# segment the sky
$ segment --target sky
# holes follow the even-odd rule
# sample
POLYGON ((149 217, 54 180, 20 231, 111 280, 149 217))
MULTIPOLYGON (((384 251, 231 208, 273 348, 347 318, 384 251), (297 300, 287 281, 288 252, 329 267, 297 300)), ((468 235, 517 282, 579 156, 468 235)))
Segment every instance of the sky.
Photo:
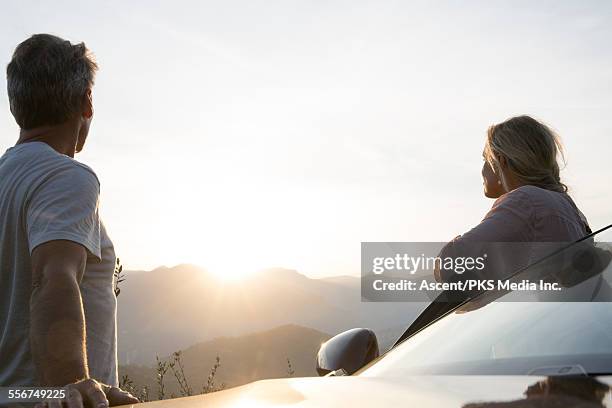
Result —
MULTIPOLYGON (((0 17, 0 64, 5 68, 16 45, 34 33, 50 32, 75 42, 85 41, 101 66, 93 93, 95 113, 86 149, 76 158, 94 168, 101 181, 101 215, 126 269, 145 269, 191 262, 220 275, 235 276, 266 267, 289 267, 313 277, 359 273, 361 241, 447 241, 481 221, 493 202, 482 195, 482 150, 488 126, 519 114, 530 114, 555 128, 566 146, 567 164, 561 175, 594 229, 612 223, 610 164, 612 121, 612 3, 603 1, 462 1, 222 1, 102 1, 7 2, 0 17)), ((0 76, 0 152, 14 144, 19 131, 9 111, 5 75, 0 76)))

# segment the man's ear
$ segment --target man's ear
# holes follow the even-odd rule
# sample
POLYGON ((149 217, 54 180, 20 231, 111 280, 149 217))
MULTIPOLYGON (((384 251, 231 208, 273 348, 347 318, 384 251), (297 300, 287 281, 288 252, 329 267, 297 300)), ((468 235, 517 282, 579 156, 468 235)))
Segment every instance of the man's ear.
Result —
POLYGON ((91 119, 93 116, 93 104, 91 88, 90 90, 89 88, 84 96, 83 105, 83 110, 82 114, 83 118, 87 119, 91 119))

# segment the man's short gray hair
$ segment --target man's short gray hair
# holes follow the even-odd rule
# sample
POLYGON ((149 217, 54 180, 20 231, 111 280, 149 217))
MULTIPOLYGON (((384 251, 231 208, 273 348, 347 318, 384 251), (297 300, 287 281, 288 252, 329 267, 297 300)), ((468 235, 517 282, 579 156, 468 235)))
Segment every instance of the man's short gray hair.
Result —
POLYGON ((45 125, 55 125, 65 122, 80 112, 87 90, 93 86, 97 64, 84 43, 74 44, 59 37, 47 34, 36 34, 18 45, 7 68, 7 84, 10 109, 18 125, 23 129, 30 129, 45 125))

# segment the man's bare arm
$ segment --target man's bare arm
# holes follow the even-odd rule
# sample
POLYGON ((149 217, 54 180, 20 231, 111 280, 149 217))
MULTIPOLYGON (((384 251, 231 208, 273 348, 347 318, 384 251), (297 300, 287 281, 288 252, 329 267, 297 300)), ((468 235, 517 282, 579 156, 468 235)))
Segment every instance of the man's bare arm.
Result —
POLYGON ((83 275, 87 257, 87 253, 84 247, 71 241, 58 241, 49 242, 36 247, 32 254, 33 287, 30 304, 30 338, 33 357, 37 368, 41 385, 52 386, 63 386, 89 377, 85 344, 85 321, 79 285, 83 275))
POLYGON ((56 240, 37 246, 32 253, 33 287, 30 304, 30 337, 32 353, 38 372, 41 385, 52 386, 67 386, 70 394, 64 405, 70 408, 80 408, 87 406, 99 408, 104 407, 137 403, 138 399, 118 388, 103 384, 89 377, 87 364, 85 320, 79 285, 82 279, 88 255, 84 247, 70 241, 56 240))

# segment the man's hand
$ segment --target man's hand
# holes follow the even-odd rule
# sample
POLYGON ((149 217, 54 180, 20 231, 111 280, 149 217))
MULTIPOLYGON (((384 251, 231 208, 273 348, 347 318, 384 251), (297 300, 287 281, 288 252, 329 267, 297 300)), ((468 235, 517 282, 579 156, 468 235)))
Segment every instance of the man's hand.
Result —
POLYGON ((131 404, 135 404, 140 402, 138 399, 128 392, 121 389, 117 387, 111 387, 107 390, 106 395, 110 406, 115 406, 131 404))
POLYGON ((66 386, 68 395, 65 399, 59 400, 52 400, 37 405, 37 408, 105 408, 111 406, 115 406, 131 404, 135 404, 140 401, 129 393, 118 388, 100 383, 93 379, 86 379, 66 386))

